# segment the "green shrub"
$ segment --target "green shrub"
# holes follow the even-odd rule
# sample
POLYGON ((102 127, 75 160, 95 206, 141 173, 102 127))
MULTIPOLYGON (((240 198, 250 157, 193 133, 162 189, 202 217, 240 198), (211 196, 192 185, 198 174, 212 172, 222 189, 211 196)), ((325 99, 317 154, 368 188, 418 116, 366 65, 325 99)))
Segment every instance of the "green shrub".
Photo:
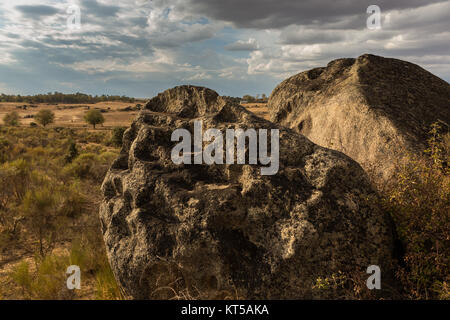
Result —
POLYGON ((97 182, 101 183, 112 161, 116 156, 114 153, 106 152, 99 155, 92 153, 84 153, 79 156, 70 164, 66 166, 64 170, 66 174, 76 178, 83 179, 90 179, 97 182))
POLYGON ((20 124, 20 117, 18 113, 15 111, 11 111, 13 112, 8 113, 3 117, 3 121, 5 125, 10 126, 19 126, 20 124))
POLYGON ((97 155, 90 153, 86 153, 79 156, 70 164, 65 169, 67 173, 74 177, 79 178, 85 178, 92 177, 92 172, 93 168, 97 162, 97 155))
POLYGON ((117 158, 118 154, 114 152, 106 151, 107 152, 102 152, 99 156, 99 161, 100 159, 101 163, 109 166, 114 160, 115 159, 117 158))
POLYGON ((64 217, 67 217, 73 219, 80 217, 87 209, 88 205, 88 200, 85 195, 82 194, 80 185, 77 181, 67 187, 63 187, 62 193, 61 197, 62 197, 61 203, 59 209, 59 214, 64 217))
POLYGON ((64 218, 59 211, 61 201, 61 197, 58 191, 45 185, 41 186, 41 188, 29 190, 26 194, 22 202, 22 211, 26 219, 27 227, 34 235, 37 239, 39 248, 39 254, 43 257, 52 249, 58 234, 64 218))

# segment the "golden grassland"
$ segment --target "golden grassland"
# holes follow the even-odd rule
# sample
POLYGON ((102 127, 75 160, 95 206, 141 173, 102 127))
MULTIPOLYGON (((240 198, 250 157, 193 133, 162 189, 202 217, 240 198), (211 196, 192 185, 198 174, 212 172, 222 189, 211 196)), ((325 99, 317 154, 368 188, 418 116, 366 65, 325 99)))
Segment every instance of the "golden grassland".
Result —
POLYGON ((138 113, 138 111, 119 111, 122 109, 129 107, 135 107, 136 103, 114 102, 102 102, 94 104, 45 104, 9 103, 0 103, 0 120, 9 112, 15 111, 20 115, 22 125, 26 126, 35 121, 33 118, 24 118, 27 116, 31 116, 35 115, 41 110, 51 110, 55 115, 55 121, 54 126, 70 127, 75 128, 86 128, 90 126, 84 121, 84 114, 88 111, 87 106, 91 109, 97 108, 106 111, 103 114, 105 121, 104 128, 109 129, 116 126, 129 126, 132 121, 138 113), (25 105, 27 106, 26 110, 18 108, 25 105), (31 107, 30 105, 33 105, 37 107, 31 107))
POLYGON ((0 298, 5 299, 115 299, 121 296, 107 261, 99 225, 98 208, 101 199, 100 186, 104 175, 118 152, 118 146, 112 143, 111 131, 62 128, 0 127, 0 298), (69 291, 66 287, 66 267, 74 264, 82 268, 82 290, 69 291))
POLYGON ((252 112, 258 116, 267 120, 269 120, 270 117, 268 108, 266 103, 248 103, 243 105, 246 109, 252 112))

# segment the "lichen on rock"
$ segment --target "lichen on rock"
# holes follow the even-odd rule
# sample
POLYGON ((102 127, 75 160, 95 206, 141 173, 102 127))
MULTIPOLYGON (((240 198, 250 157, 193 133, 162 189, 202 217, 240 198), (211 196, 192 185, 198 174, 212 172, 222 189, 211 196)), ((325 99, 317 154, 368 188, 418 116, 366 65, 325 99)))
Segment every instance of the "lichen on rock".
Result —
POLYGON ((260 118, 209 89, 191 86, 181 86, 166 91, 151 99, 124 135, 123 150, 109 171, 102 186, 104 196, 100 210, 102 229, 108 255, 114 274, 126 294, 136 299, 151 299, 162 286, 171 286, 170 281, 160 280, 172 270, 181 278, 188 292, 200 293, 202 298, 221 298, 220 292, 233 292, 246 299, 304 299, 317 297, 312 289, 318 277, 325 277, 337 272, 364 272, 369 265, 379 265, 388 273, 392 255, 392 233, 389 220, 368 198, 374 197, 374 193, 365 173, 357 163, 342 153, 318 146, 298 133, 260 118), (277 174, 264 176, 260 174, 260 165, 243 164, 203 165, 174 164, 171 160, 171 151, 176 142, 171 141, 171 133, 178 128, 184 128, 192 132, 194 121, 203 121, 204 128, 217 128, 222 132, 231 128, 280 129, 280 166, 277 174))

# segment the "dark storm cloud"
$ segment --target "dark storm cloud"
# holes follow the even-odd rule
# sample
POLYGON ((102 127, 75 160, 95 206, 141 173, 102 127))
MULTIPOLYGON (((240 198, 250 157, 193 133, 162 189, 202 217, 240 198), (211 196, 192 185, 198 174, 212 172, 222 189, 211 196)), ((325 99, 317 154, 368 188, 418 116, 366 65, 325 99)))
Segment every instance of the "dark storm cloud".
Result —
POLYGON ((38 19, 42 16, 50 16, 55 14, 59 12, 59 10, 58 9, 51 6, 43 5, 19 5, 21 6, 17 6, 14 8, 23 14, 23 15, 28 17, 29 18, 38 19))
MULTIPOLYGON (((84 38, 72 39, 59 39, 52 36, 41 37, 40 41, 28 40, 21 41, 20 44, 24 49, 16 49, 15 56, 22 64, 35 59, 35 54, 46 56, 51 63, 62 64, 70 64, 76 62, 80 62, 88 60, 102 60, 106 58, 119 59, 125 59, 129 60, 140 57, 143 53, 148 54, 152 54, 154 50, 150 47, 149 40, 129 37, 113 34, 103 34, 109 38, 119 41, 119 43, 98 45, 100 44, 88 41, 84 38)), ((95 36, 96 32, 84 33, 85 37, 95 36)))
POLYGON ((338 0, 334 1, 324 0, 306 0, 302 1, 282 0, 275 1, 271 0, 250 0, 246 1, 238 0, 188 0, 190 4, 185 6, 192 11, 216 19, 234 23, 238 27, 244 27, 261 29, 276 28, 281 28, 293 24, 304 25, 330 23, 336 23, 345 18, 356 15, 365 15, 368 6, 374 4, 380 6, 384 11, 396 9, 403 9, 414 8, 439 2, 446 2, 442 0, 380 0, 376 1, 370 0, 338 0))
POLYGON ((189 31, 183 30, 179 30, 173 31, 162 36, 157 37, 153 39, 152 44, 156 47, 171 48, 175 48, 180 46, 186 43, 199 42, 204 40, 214 38, 217 29, 207 25, 203 25, 195 24, 197 25, 192 25, 189 31))

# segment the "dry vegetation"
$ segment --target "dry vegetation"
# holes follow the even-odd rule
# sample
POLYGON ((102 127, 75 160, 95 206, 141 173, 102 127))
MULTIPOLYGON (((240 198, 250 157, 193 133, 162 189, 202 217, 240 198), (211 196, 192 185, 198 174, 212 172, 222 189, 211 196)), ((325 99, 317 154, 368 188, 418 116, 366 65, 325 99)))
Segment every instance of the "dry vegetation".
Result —
MULTIPOLYGON (((22 122, 22 127, 0 127, 0 299, 123 299, 107 261, 98 220, 98 207, 101 195, 99 188, 108 167, 117 154, 123 129, 107 130, 90 130, 79 128, 87 125, 83 123, 84 106, 58 110, 62 106, 50 106, 56 115, 56 123, 50 128, 28 127, 28 120, 22 122), (82 289, 73 291, 65 289, 66 267, 73 264, 80 265, 82 272, 82 289)), ((416 299, 449 299, 450 183, 449 167, 450 137, 448 130, 436 124, 431 129, 427 155, 411 155, 408 163, 399 166, 396 176, 387 184, 379 185, 381 204, 394 220, 403 252, 400 257, 397 275, 399 287, 391 298, 416 299)), ((177 299, 189 299, 202 297, 201 293, 186 289, 180 269, 163 267, 161 274, 155 275, 154 298, 177 299)), ((365 295, 361 283, 365 280, 351 278, 347 275, 334 275, 329 279, 317 279, 316 290, 330 290, 330 298, 338 298, 332 294, 342 286, 353 286, 355 296, 342 298, 377 298, 365 295)), ((114 111, 105 112, 105 128, 120 125, 127 126, 136 113, 119 111, 130 104, 114 102, 94 105, 101 108, 110 108, 114 111)), ((252 111, 265 118, 269 115, 264 105, 245 105, 252 111)), ((16 108, 16 104, 1 103, 0 116, 16 108)), ((234 293, 227 292, 217 296, 223 298, 240 298, 234 293)), ((19 110, 21 116, 49 106, 39 106, 34 110, 19 110)))
POLYGON ((450 254, 450 134, 447 127, 443 127, 438 123, 434 123, 430 131, 429 148, 425 151, 426 156, 411 154, 408 161, 400 165, 393 180, 379 187, 384 209, 388 211, 393 218, 402 248, 402 255, 397 275, 402 287, 403 297, 409 299, 450 299, 450 267, 449 262, 450 254))
POLYGON ((53 128, 0 127, 0 296, 5 299, 115 299, 121 296, 106 258, 98 220, 98 206, 100 199, 100 184, 111 162, 117 155, 118 150, 113 141, 111 132, 53 128), (66 290, 66 268, 73 264, 80 266, 82 273, 82 289, 73 291, 66 290))
POLYGON ((269 120, 270 116, 269 111, 267 107, 267 103, 247 103, 243 105, 249 110, 258 116, 267 120, 269 120))
POLYGON ((109 129, 118 126, 128 126, 137 114, 138 110, 130 111, 123 111, 129 107, 133 108, 137 105, 134 103, 118 102, 115 101, 111 102, 102 102, 94 104, 38 104, 16 103, 4 102, 0 103, 0 119, 10 112, 16 111, 19 115, 22 126, 28 126, 33 122, 37 122, 33 117, 41 110, 51 110, 55 115, 55 121, 54 126, 77 128, 86 128, 90 126, 84 120, 84 115, 88 110, 97 109, 101 110, 105 119, 105 123, 103 129, 109 129), (26 109, 22 108, 26 105, 26 109))

